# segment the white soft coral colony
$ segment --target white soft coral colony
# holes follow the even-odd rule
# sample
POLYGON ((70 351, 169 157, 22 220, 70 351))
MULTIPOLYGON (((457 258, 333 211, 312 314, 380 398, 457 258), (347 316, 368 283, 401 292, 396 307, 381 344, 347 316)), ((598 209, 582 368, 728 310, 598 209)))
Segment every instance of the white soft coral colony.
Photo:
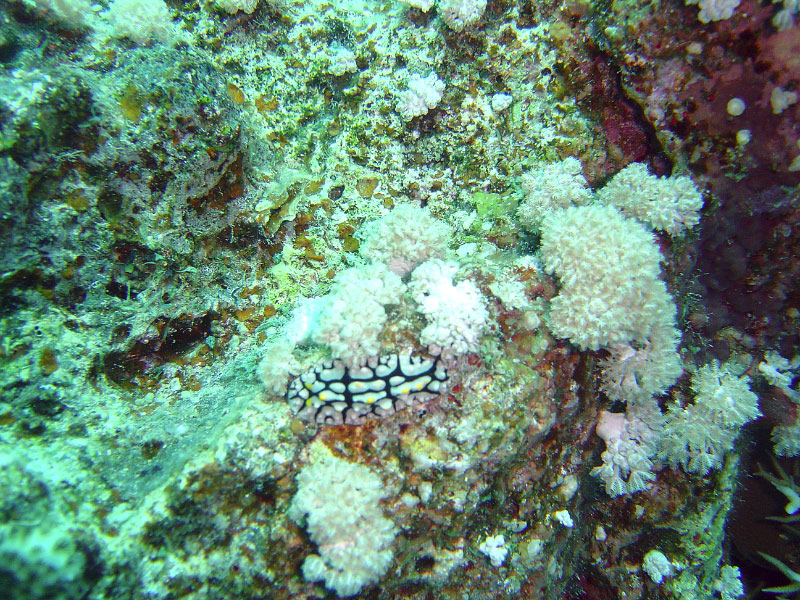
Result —
POLYGON ((683 176, 658 177, 649 173, 646 166, 641 163, 632 163, 614 176, 598 193, 598 199, 602 202, 614 206, 627 216, 635 218, 656 230, 663 231, 672 236, 681 234, 695 226, 700 220, 699 212, 704 204, 702 194, 689 177, 683 176))
POLYGON ((354 596, 365 586, 379 580, 387 571, 393 558, 390 548, 397 531, 393 523, 384 517, 379 502, 387 493, 380 478, 367 467, 335 457, 322 443, 312 444, 310 461, 298 474, 298 488, 289 508, 289 517, 307 530, 319 553, 309 555, 303 563, 302 572, 307 581, 324 581, 326 586, 342 597, 354 596))
POLYGON ((316 301, 317 312, 310 338, 316 343, 329 346, 333 356, 352 366, 363 365, 368 358, 379 354, 380 346, 378 338, 387 319, 385 305, 398 302, 405 290, 405 286, 397 275, 388 270, 383 264, 376 263, 347 269, 338 274, 329 293, 316 301))
POLYGON ((543 165, 523 175, 520 180, 520 186, 525 196, 517 210, 517 215, 523 227, 536 233, 540 228, 541 222, 553 211, 570 207, 589 204, 592 200, 592 194, 583 175, 581 162, 571 156, 560 162, 543 165))
POLYGON ((429 259, 443 256, 452 234, 451 228, 446 224, 434 218, 427 209, 409 205, 400 205, 384 216, 366 225, 363 234, 363 242, 360 247, 360 254, 366 259, 385 264, 389 270, 401 277, 412 271, 416 266, 429 259))
POLYGON ((559 277, 561 285, 558 295, 552 300, 550 308, 550 328, 557 337, 565 337, 581 348, 595 350, 612 344, 649 339, 674 323, 675 307, 664 283, 659 279, 661 255, 652 233, 635 220, 626 218, 612 206, 594 205, 567 208, 555 211, 542 221, 541 255, 546 271, 559 277))
POLYGON ((647 489, 656 476, 651 472, 653 465, 652 458, 656 453, 662 424, 664 420, 656 403, 652 401, 640 403, 629 409, 627 413, 600 412, 596 433, 606 442, 606 449, 602 455, 603 464, 593 469, 591 474, 602 479, 609 495, 614 496, 631 493, 647 489))
POLYGON ((700 11, 697 19, 704 23, 729 19, 732 16, 735 9, 739 4, 741 0, 685 0, 685 5, 699 4, 700 11))
POLYGON ((415 75, 409 80, 408 89, 398 94, 397 110, 405 121, 409 121, 416 117, 424 115, 436 107, 441 100, 445 87, 444 83, 434 72, 425 77, 415 75))
POLYGON ((764 359, 758 366, 759 371, 769 384, 779 389, 789 400, 795 404, 793 420, 791 416, 786 423, 777 425, 772 429, 772 438, 776 454, 780 456, 795 456, 800 455, 800 391, 795 387, 800 371, 800 357, 795 357, 791 362, 775 352, 770 352, 765 355, 764 359))
POLYGON ((438 7, 442 18, 449 27, 457 32, 474 25, 479 21, 485 10, 487 4, 486 0, 440 0, 438 7))
POLYGON ((489 316, 479 289, 473 281, 465 280, 454 284, 453 279, 459 267, 454 263, 433 259, 421 265, 413 272, 409 288, 422 313, 427 317, 428 324, 422 331, 420 339, 423 344, 441 347, 447 354, 463 354, 477 350, 479 342, 489 316))
POLYGON ((669 407, 664 434, 659 454, 675 468, 680 465, 688 472, 704 475, 712 469, 721 467, 724 454, 731 450, 742 426, 761 415, 758 406, 758 397, 749 389, 750 377, 738 374, 734 365, 727 363, 721 366, 716 362, 700 368, 693 376, 691 386, 695 396, 694 403, 682 407, 674 403, 669 407))

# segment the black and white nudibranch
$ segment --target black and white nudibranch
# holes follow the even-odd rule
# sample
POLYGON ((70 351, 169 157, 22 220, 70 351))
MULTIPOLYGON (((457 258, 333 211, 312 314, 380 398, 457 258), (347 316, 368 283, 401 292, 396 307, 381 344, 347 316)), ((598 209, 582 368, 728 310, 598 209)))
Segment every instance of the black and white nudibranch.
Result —
POLYGON ((449 381, 447 372, 438 357, 431 358, 398 354, 370 358, 364 366, 351 368, 339 360, 325 362, 294 379, 289 385, 287 399, 293 411, 302 419, 324 424, 362 424, 369 418, 384 418, 399 410, 429 401, 446 390, 449 381))

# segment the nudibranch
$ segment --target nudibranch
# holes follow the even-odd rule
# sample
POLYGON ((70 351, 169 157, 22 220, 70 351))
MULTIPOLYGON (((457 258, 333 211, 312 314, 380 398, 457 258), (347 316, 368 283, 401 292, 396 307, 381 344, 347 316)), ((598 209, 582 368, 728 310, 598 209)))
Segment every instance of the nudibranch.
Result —
POLYGON ((351 368, 339 360, 328 361, 302 374, 290 383, 287 394, 287 399, 293 411, 302 419, 323 424, 363 424, 367 418, 384 418, 399 410, 426 402, 447 390, 448 375, 439 357, 430 358, 405 354, 392 354, 368 359, 365 365, 351 368))

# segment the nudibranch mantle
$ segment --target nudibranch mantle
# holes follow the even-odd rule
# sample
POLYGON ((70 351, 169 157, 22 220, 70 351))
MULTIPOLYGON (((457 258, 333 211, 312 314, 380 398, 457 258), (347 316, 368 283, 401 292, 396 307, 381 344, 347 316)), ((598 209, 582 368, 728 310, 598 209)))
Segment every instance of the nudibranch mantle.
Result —
POLYGON ((405 354, 392 354, 368 359, 365 365, 358 367, 349 367, 339 360, 328 361, 303 373, 290 383, 287 394, 287 400, 291 408, 301 419, 323 424, 363 424, 367 418, 384 418, 399 410, 426 402, 446 391, 449 380, 447 372, 439 357, 430 358, 405 354))

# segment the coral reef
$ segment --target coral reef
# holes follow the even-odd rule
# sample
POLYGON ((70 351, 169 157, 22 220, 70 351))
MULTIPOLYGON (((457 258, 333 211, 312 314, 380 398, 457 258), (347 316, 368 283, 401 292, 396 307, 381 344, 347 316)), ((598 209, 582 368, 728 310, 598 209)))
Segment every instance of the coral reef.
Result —
POLYGON ((724 599, 767 592, 794 593, 800 565, 793 529, 799 466, 800 246, 800 38, 796 1, 638 2, 431 0, 332 3, 321 0, 14 0, 0 4, 0 481, 0 596, 12 599, 162 600, 334 598, 395 599, 724 599))

